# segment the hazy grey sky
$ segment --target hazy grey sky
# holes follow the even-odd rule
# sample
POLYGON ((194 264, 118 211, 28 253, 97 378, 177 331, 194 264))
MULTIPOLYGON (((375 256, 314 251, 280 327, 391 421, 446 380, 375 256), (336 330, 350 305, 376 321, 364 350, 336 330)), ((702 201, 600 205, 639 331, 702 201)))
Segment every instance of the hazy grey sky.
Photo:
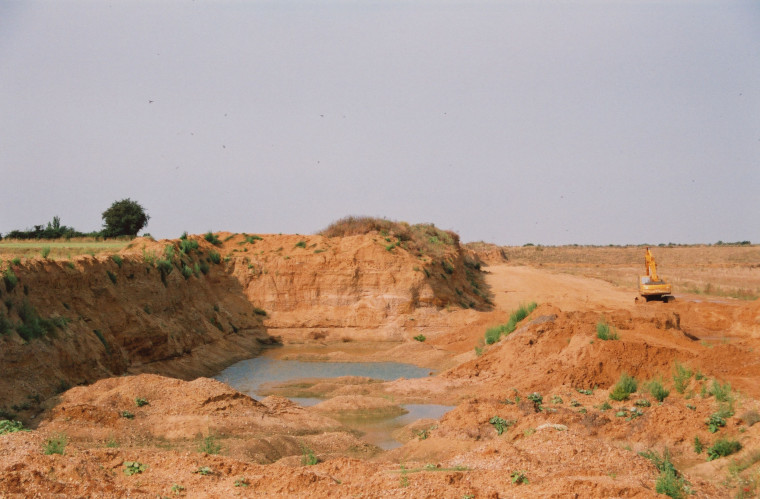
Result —
POLYGON ((63 223, 87 231, 101 228, 101 214, 113 201, 129 197, 140 202, 152 217, 146 230, 158 238, 208 231, 312 233, 345 215, 370 215, 457 230, 464 241, 483 240, 500 244, 690 243, 760 239, 760 3, 756 1, 423 1, 303 0, 221 1, 0 1, 0 233, 31 227, 59 215, 63 223))

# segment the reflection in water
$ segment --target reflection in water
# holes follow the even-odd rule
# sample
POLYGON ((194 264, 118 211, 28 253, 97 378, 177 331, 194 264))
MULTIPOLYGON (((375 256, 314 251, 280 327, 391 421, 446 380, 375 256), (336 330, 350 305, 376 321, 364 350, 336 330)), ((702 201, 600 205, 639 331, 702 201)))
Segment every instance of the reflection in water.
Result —
MULTIPOLYGON (((255 397, 260 397, 258 391, 265 383, 290 381, 305 378, 331 378, 345 376, 360 376, 387 381, 403 378, 419 378, 428 376, 430 370, 408 364, 385 362, 308 362, 293 360, 281 360, 265 356, 261 356, 239 362, 229 367, 214 377, 239 391, 255 397)), ((385 449, 395 448, 402 444, 391 437, 392 432, 419 419, 426 418, 437 419, 454 407, 430 404, 408 404, 401 406, 409 412, 397 417, 369 420, 357 418, 342 420, 345 425, 362 432, 364 440, 385 449)), ((315 398, 291 398, 291 400, 303 406, 315 405, 322 400, 315 398)))

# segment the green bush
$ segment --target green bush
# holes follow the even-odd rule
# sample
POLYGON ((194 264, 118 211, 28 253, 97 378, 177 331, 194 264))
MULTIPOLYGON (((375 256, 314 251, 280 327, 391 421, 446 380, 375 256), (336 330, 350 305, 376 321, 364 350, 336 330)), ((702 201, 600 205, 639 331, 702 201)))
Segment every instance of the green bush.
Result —
POLYGON ((707 460, 710 461, 736 453, 742 449, 742 445, 737 441, 723 439, 719 439, 707 450, 708 458, 707 460))
POLYGON ((122 267, 123 261, 122 257, 119 255, 112 255, 111 258, 117 265, 120 269, 122 267))
POLYGON ((48 255, 49 256, 51 249, 49 246, 43 246, 41 250, 41 255, 43 259, 47 259, 48 255))
POLYGON ((203 261, 199 262, 199 271, 205 275, 209 272, 210 268, 207 262, 206 261, 203 261))
POLYGON ((26 431, 24 430, 23 425, 20 421, 0 420, 0 435, 22 431, 26 431))
POLYGON ((422 334, 420 334, 416 336, 415 335, 413 339, 420 342, 424 342, 426 339, 426 337, 422 334))
POLYGON ((618 340, 619 337, 614 327, 609 326, 606 322, 598 322, 596 328, 596 335, 598 339, 605 340, 618 340))
POLYGON ((257 315, 266 317, 267 316, 267 312, 263 309, 258 307, 254 307, 254 313, 257 315))
POLYGON ((217 235, 212 233, 211 230, 204 235, 204 239, 210 243, 216 246, 221 246, 222 244, 217 235))
POLYGON ((301 240, 297 243, 296 243, 294 247, 305 248, 307 244, 305 240, 301 240))
POLYGON ((609 395, 609 398, 616 401, 620 401, 627 400, 631 394, 637 392, 637 384, 636 379, 623 372, 620 378, 613 388, 609 395))
POLYGON ((704 450, 704 446, 698 436, 694 436, 694 449, 695 453, 700 454, 704 450))
POLYGON ((708 430, 712 433, 714 433, 718 431, 720 427, 726 427, 726 420, 719 414, 715 413, 710 416, 704 423, 708 426, 708 430))
POLYGON ((674 387, 678 393, 683 394, 686 388, 693 373, 688 367, 683 365, 676 361, 673 368, 673 373, 674 387))
POLYGON ((146 405, 149 405, 149 401, 147 399, 140 397, 138 397, 135 399, 135 403, 137 407, 142 407, 146 405))
POLYGON ((181 239, 179 245, 180 252, 183 254, 188 254, 193 251, 198 250, 199 244, 196 240, 181 239))
POLYGON ((150 217, 139 203, 128 198, 113 203, 107 210, 102 213, 104 224, 103 235, 106 237, 116 237, 124 235, 135 236, 147 224, 150 217))
POLYGON ((204 438, 202 438, 197 450, 202 453, 213 454, 219 454, 222 447, 220 443, 218 443, 216 437, 213 435, 209 435, 204 438))
POLYGON ((18 278, 10 267, 4 271, 3 278, 4 283, 6 288, 6 291, 10 292, 15 288, 18 283, 18 278))
POLYGON ((315 465, 319 463, 319 459, 310 448, 306 447, 302 447, 302 453, 301 464, 305 466, 315 465))
POLYGON ((183 276, 186 280, 190 278, 193 274, 194 273, 192 268, 185 264, 183 264, 181 272, 183 276))
POLYGON ((221 257, 219 253, 213 251, 209 253, 209 257, 212 263, 216 264, 220 264, 221 262, 221 257))
POLYGON ((660 473, 655 485, 655 491, 659 494, 664 494, 672 498, 679 499, 685 498, 687 494, 686 486, 688 483, 683 478, 672 463, 670 459, 670 453, 666 448, 661 458, 654 450, 638 454, 650 460, 651 460, 660 473))
POLYGON ((665 398, 669 395, 669 391, 665 389, 660 379, 655 379, 646 384, 645 389, 659 402, 663 402, 665 398))
POLYGON ((506 420, 498 416, 493 416, 489 421, 490 424, 493 425, 496 430, 498 435, 502 435, 503 432, 516 423, 516 420, 506 420))
POLYGON ((527 304, 521 304, 518 309, 514 310, 510 315, 509 321, 507 323, 492 327, 487 329, 485 333, 485 342, 489 345, 498 342, 501 337, 510 334, 515 331, 517 324, 528 316, 538 305, 534 302, 527 304))
POLYGON ((125 475, 130 476, 144 472, 147 468, 147 465, 135 461, 135 462, 126 461, 122 464, 124 464, 124 471, 123 469, 125 475))
POLYGON ((117 276, 109 270, 106 270, 107 275, 113 284, 117 284, 117 276))

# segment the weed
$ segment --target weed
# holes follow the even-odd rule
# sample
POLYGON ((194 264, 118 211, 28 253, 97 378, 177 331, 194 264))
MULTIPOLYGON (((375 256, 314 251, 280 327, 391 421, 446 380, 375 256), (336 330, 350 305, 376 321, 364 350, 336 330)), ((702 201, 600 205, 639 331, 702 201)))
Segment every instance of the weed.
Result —
POLYGON ((181 492, 185 490, 185 487, 181 485, 174 483, 171 488, 171 492, 178 495, 182 493, 181 492))
POLYGON ((160 273, 161 279, 164 284, 166 284, 166 277, 174 270, 174 266, 170 260, 164 259, 156 260, 156 265, 160 273))
POLYGON ((250 484, 247 478, 243 477, 242 477, 235 480, 234 485, 236 487, 246 487, 250 486, 250 484))
POLYGON ((213 251, 209 253, 209 257, 212 263, 216 264, 220 264, 221 262, 221 257, 219 253, 213 251))
POLYGON ((659 402, 663 402, 665 398, 669 395, 669 391, 665 389, 660 378, 652 380, 645 385, 645 389, 659 402))
POLYGON ((198 249, 199 245, 198 241, 185 239, 180 241, 179 246, 180 252, 183 254, 188 254, 193 251, 198 249))
POLYGON ((197 451, 203 453, 212 454, 212 455, 220 453, 222 447, 214 435, 209 435, 202 439, 198 446, 197 451))
POLYGON ((620 378, 609 394, 609 398, 613 400, 620 401, 627 400, 631 394, 637 392, 637 384, 636 379, 623 372, 620 378))
POLYGON ((667 448, 666 448, 661 458, 654 450, 638 454, 650 460, 660 472, 660 476, 657 478, 655 489, 657 493, 666 495, 672 498, 679 499, 686 497, 687 493, 686 486, 688 483, 683 478, 672 463, 670 459, 670 454, 667 448))
POLYGON ((423 342, 427 339, 426 338, 423 334, 419 334, 419 335, 413 337, 413 339, 419 342, 423 342))
POLYGON ((264 239, 257 235, 246 235, 245 237, 245 241, 250 244, 255 244, 255 241, 258 240, 262 240, 264 239))
POLYGON ((694 436, 694 449, 695 453, 700 454, 701 454, 704 449, 704 445, 701 441, 698 436, 694 436))
POLYGON ((111 258, 117 265, 120 269, 122 267, 123 261, 122 257, 119 255, 112 255, 111 258))
POLYGON ((101 331, 96 329, 93 332, 101 342, 104 346, 107 354, 110 354, 111 351, 110 346, 104 337, 101 331))
POLYGON ((147 399, 139 397, 138 396, 135 400, 135 403, 137 407, 142 407, 146 405, 149 405, 149 401, 147 399))
POLYGON ((678 393, 683 394, 686 388, 693 373, 689 368, 676 361, 673 368, 673 373, 674 387, 678 393))
POLYGON ((11 292, 16 286, 18 282, 18 278, 11 268, 9 268, 4 271, 3 275, 3 279, 6 289, 6 291, 11 292))
POLYGON ((43 451, 45 455, 50 455, 55 454, 64 455, 64 450, 68 442, 68 438, 65 434, 61 433, 61 434, 54 435, 47 439, 43 447, 43 451))
POLYGON ((596 334, 597 338, 607 341, 608 340, 618 340, 619 337, 615 328, 610 326, 605 322, 599 322, 596 326, 596 334))
POLYGON ((116 448, 120 447, 120 443, 112 436, 106 441, 106 444, 105 444, 107 448, 116 448))
POLYGON ((718 439, 712 446, 707 449, 708 459, 706 460, 710 461, 733 454, 742 449, 742 445, 737 441, 725 439, 718 439))
POLYGON ((41 255, 43 259, 47 259, 47 258, 49 255, 51 250, 50 246, 43 246, 41 250, 41 255))
POLYGON ((133 461, 126 461, 122 464, 124 464, 124 469, 123 471, 125 475, 130 476, 144 472, 148 466, 139 462, 133 461))
POLYGON ((21 257, 15 257, 11 260, 11 264, 14 266, 20 266, 21 261, 20 258, 21 257))
POLYGON ((307 244, 305 240, 300 240, 300 241, 296 243, 294 247, 305 248, 307 244))
POLYGON ((491 423, 497 431, 498 435, 502 435, 503 432, 516 423, 516 420, 506 420, 498 416, 493 416, 489 421, 490 425, 491 423))
POLYGON ((206 261, 202 261, 198 264, 199 266, 199 271, 205 275, 209 272, 210 268, 207 262, 206 261))
POLYGON ((205 476, 213 474, 213 470, 210 467, 206 466, 202 466, 204 467, 200 467, 193 473, 201 474, 199 475, 205 476))
POLYGON ((27 431, 23 428, 23 424, 19 421, 0 420, 0 435, 4 435, 9 433, 13 433, 21 431, 27 431))
POLYGON ((529 394, 526 398, 534 402, 534 404, 538 405, 542 404, 543 399, 541 394, 537 392, 534 392, 529 394))
POLYGON ((219 240, 218 236, 210 231, 204 235, 204 239, 215 246, 221 246, 222 242, 219 240))
POLYGON ((712 433, 714 433, 718 431, 720 427, 725 427, 726 423, 725 419, 716 413, 711 415, 704 423, 708 426, 708 430, 712 433))
POLYGON ((722 385, 716 380, 713 380, 712 385, 709 390, 709 393, 714 396, 717 401, 722 402, 729 402, 731 399, 731 385, 727 382, 722 385))
POLYGON ((519 308, 512 312, 507 323, 492 327, 487 329, 485 335, 485 343, 490 345, 498 341, 503 334, 505 336, 512 333, 516 328, 517 324, 529 315, 537 306, 536 302, 532 302, 526 305, 524 304, 520 305, 519 308))
POLYGON ((267 316, 267 312, 263 309, 258 307, 254 307, 254 313, 257 315, 265 317, 267 316))
POLYGON ((563 403, 563 399, 559 396, 558 395, 554 395, 553 397, 552 395, 551 402, 553 404, 561 404, 563 403))
POLYGON ((304 446, 302 449, 302 453, 301 464, 304 466, 308 466, 315 465, 319 463, 319 459, 310 448, 304 446))
POLYGON ((125 410, 120 412, 120 416, 126 419, 134 419, 135 415, 129 411, 125 410))
POLYGON ((513 471, 510 475, 512 483, 515 484, 528 484, 529 482, 525 471, 513 471))
POLYGON ((185 280, 189 279, 194 273, 192 268, 185 264, 183 264, 181 272, 185 280))
POLYGON ((173 245, 174 244, 168 244, 165 246, 165 250, 164 252, 166 259, 170 260, 170 261, 174 259, 175 255, 175 249, 173 245))
POLYGON ((608 401, 606 401, 598 407, 600 411, 604 412, 612 408, 608 401))
POLYGON ((593 389, 576 389, 577 392, 586 395, 592 395, 593 393, 593 389))

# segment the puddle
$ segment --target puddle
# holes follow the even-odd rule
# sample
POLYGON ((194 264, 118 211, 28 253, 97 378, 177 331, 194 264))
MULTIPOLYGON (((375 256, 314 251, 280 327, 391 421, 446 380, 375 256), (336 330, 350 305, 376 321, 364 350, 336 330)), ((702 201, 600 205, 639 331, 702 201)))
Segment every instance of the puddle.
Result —
MULTIPOLYGON (((270 353, 264 352, 262 356, 242 361, 229 367, 214 377, 241 392, 257 398, 263 397, 259 392, 263 385, 306 378, 332 378, 346 376, 361 376, 386 381, 402 378, 418 378, 427 377, 431 370, 408 364, 388 362, 316 362, 293 360, 282 360, 274 356, 282 356, 282 352, 270 353)), ((435 404, 407 404, 401 406, 408 412, 400 416, 388 418, 367 420, 358 418, 348 418, 340 421, 345 425, 363 433, 362 439, 387 450, 403 445, 391 436, 394 431, 419 419, 428 418, 437 419, 455 407, 435 404)), ((314 398, 292 397, 291 400, 303 406, 310 406, 319 403, 323 399, 314 398)))

